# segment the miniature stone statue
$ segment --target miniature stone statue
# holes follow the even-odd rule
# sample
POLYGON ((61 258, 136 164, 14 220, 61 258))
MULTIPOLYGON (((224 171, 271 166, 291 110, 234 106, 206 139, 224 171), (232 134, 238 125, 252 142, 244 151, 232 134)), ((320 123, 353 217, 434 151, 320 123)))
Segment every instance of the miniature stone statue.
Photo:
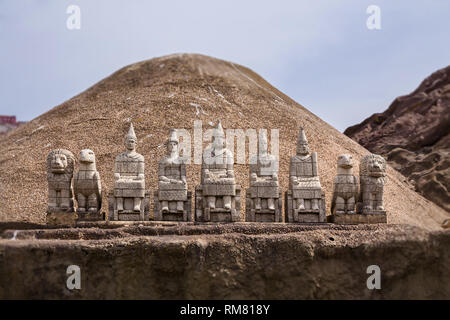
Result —
POLYGON ((225 135, 220 120, 213 131, 212 143, 210 147, 206 148, 204 152, 201 173, 201 186, 196 188, 196 218, 205 221, 241 221, 240 210, 240 189, 235 182, 234 169, 233 165, 234 161, 233 153, 225 147, 225 135))
POLYGON ((93 214, 95 214, 99 212, 101 205, 101 185, 100 176, 96 168, 96 160, 94 152, 88 149, 84 149, 80 151, 79 160, 79 170, 74 175, 74 186, 75 196, 78 204, 77 213, 83 214, 87 212, 93 214))
POLYGON ((291 157, 290 164, 290 176, 286 210, 286 220, 290 222, 324 222, 325 218, 325 213, 324 194, 322 190, 318 174, 317 152, 309 153, 309 145, 305 134, 303 128, 300 128, 300 132, 297 143, 296 156, 291 157))
POLYGON ((386 213, 383 204, 383 191, 385 183, 386 169, 386 161, 382 156, 374 154, 370 154, 362 157, 360 164, 360 187, 362 206, 362 213, 386 213))
POLYGON ((155 192, 155 220, 166 220, 191 221, 191 193, 187 191, 186 170, 186 165, 184 159, 180 157, 178 149, 179 141, 176 131, 173 128, 170 132, 169 137, 166 143, 167 151, 167 156, 160 161, 158 170, 159 176, 159 190, 155 192))
POLYGON ((337 174, 334 181, 334 187, 331 207, 331 211, 333 214, 338 213, 355 213, 355 206, 358 199, 359 191, 359 180, 357 176, 353 174, 353 159, 351 154, 343 154, 338 157, 337 164, 337 174))
POLYGON ((110 220, 145 220, 147 213, 147 200, 148 194, 145 189, 144 162, 144 157, 140 154, 136 152, 137 138, 131 123, 129 130, 125 138, 126 151, 116 157, 114 178, 115 180, 113 198, 110 197, 110 220), (111 214, 112 210, 114 214, 111 214))
POLYGON ((246 221, 278 222, 282 222, 281 213, 281 196, 279 188, 278 175, 278 160, 275 156, 268 154, 268 145, 266 135, 264 131, 260 131, 258 142, 258 154, 254 156, 250 159, 250 179, 249 183, 250 187, 246 194, 246 221))
POLYGON ((74 155, 70 151, 63 149, 57 149, 52 151, 48 154, 46 163, 47 167, 48 193, 48 206, 47 213, 68 212, 73 212, 73 193, 72 182, 75 159, 74 155))

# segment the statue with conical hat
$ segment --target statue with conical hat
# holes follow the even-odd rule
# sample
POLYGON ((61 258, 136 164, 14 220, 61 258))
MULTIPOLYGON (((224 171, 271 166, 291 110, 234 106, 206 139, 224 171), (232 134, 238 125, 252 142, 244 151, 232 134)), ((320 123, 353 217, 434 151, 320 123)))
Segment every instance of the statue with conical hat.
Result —
POLYGON ((201 186, 197 188, 196 201, 196 218, 205 221, 240 221, 240 196, 237 191, 237 187, 234 174, 234 159, 233 154, 225 145, 225 136, 220 120, 212 131, 212 144, 204 150, 201 172, 201 186), (199 218, 200 212, 203 212, 203 216, 199 218))
POLYGON ((114 178, 115 180, 114 185, 115 211, 114 220, 143 220, 143 216, 139 219, 134 219, 130 216, 122 219, 115 215, 125 214, 142 213, 143 211, 143 201, 146 196, 145 187, 144 164, 144 157, 136 151, 137 140, 132 123, 131 123, 128 132, 125 137, 125 143, 126 151, 116 157, 115 164, 114 178))
POLYGON ((185 160, 179 156, 179 139, 176 130, 172 129, 166 142, 167 153, 165 157, 160 161, 158 169, 159 183, 159 190, 155 192, 155 220, 170 220, 191 221, 190 200, 188 196, 186 174, 186 167, 185 160))
POLYGON ((286 201, 291 201, 286 207, 287 213, 286 217, 288 221, 309 222, 323 222, 325 219, 325 213, 323 193, 318 174, 318 169, 317 152, 310 153, 309 146, 305 133, 301 126, 297 142, 296 155, 291 157, 290 164, 289 195, 292 197, 286 201))
POLYGON ((258 151, 257 155, 252 156, 250 160, 250 175, 249 188, 246 194, 246 221, 277 222, 281 222, 281 201, 278 178, 278 158, 268 153, 268 147, 266 131, 260 129, 258 140, 258 151))

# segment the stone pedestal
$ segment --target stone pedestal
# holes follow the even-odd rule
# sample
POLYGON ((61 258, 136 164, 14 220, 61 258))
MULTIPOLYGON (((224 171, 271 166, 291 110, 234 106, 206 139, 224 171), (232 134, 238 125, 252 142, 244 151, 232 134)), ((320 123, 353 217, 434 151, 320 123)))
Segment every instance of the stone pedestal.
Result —
POLYGON ((328 222, 338 224, 368 224, 387 223, 387 216, 385 211, 376 211, 378 212, 359 213, 355 214, 345 213, 336 213, 328 216, 328 222))
POLYGON ((105 220, 105 213, 103 212, 77 212, 78 217, 78 221, 101 221, 105 220))
POLYGON ((117 210, 117 203, 116 198, 113 191, 109 192, 108 203, 108 221, 148 221, 149 219, 150 195, 150 191, 146 190, 144 198, 141 202, 140 211, 133 211, 133 198, 124 198, 124 210, 120 211, 117 210))
POLYGON ((187 200, 183 201, 183 207, 184 211, 182 212, 177 211, 176 202, 171 200, 169 203, 169 212, 162 212, 161 207, 161 202, 159 199, 159 191, 154 191, 154 219, 152 220, 159 221, 186 221, 184 222, 192 221, 192 192, 190 191, 187 192, 187 200))
POLYGON ((325 198, 325 193, 321 191, 321 197, 319 203, 319 209, 315 210, 307 207, 303 210, 296 209, 295 200, 292 194, 292 190, 287 190, 285 193, 285 222, 313 223, 321 223, 326 221, 325 198))
POLYGON ((76 212, 47 212, 46 221, 47 225, 51 225, 55 226, 59 225, 64 226, 75 226, 78 219, 78 216, 76 212))
POLYGON ((274 210, 269 209, 268 206, 267 198, 261 199, 261 209, 256 209, 255 205, 255 201, 256 197, 254 197, 255 191, 251 186, 246 193, 246 213, 245 222, 282 222, 282 194, 279 189, 277 193, 277 197, 274 197, 274 210))
POLYGON ((219 196, 216 197, 216 205, 215 209, 208 208, 207 201, 206 197, 203 196, 203 186, 199 184, 196 188, 195 199, 195 220, 203 222, 237 222, 242 221, 242 216, 240 211, 241 207, 240 199, 241 189, 241 185, 235 185, 235 195, 231 197, 231 209, 227 209, 223 208, 223 197, 219 196))

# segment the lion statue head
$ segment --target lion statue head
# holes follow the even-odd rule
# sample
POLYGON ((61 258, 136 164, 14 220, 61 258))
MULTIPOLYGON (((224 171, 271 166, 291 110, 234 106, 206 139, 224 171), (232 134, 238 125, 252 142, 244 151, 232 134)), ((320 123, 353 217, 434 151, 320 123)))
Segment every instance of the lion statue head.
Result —
POLYGON ((89 149, 84 149, 80 151, 79 160, 80 163, 89 164, 94 166, 95 168, 96 160, 95 155, 93 151, 89 149))
POLYGON ((65 173, 73 173, 74 168, 75 158, 73 154, 69 151, 64 149, 55 149, 48 154, 46 163, 47 167, 47 172, 52 173, 60 174, 65 173))
POLYGON ((337 166, 341 168, 348 169, 352 168, 353 166, 353 159, 352 155, 348 154, 342 154, 338 157, 337 162, 337 166))
POLYGON ((370 154, 365 156, 361 159, 360 166, 360 176, 383 177, 386 175, 386 161, 382 156, 374 154, 370 154))

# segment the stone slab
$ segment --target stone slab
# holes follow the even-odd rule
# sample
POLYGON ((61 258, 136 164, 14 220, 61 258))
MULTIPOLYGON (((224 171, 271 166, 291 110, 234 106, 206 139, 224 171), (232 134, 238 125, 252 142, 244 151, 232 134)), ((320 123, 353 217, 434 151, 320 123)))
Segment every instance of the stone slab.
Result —
POLYGON ((49 225, 61 225, 74 226, 78 220, 78 216, 76 212, 49 212, 51 213, 47 213, 46 219, 46 223, 49 225))
POLYGON ((387 223, 387 217, 386 213, 359 214, 353 214, 337 213, 331 215, 327 217, 328 222, 339 224, 370 224, 387 223))
POLYGON ((78 221, 100 221, 105 220, 105 213, 103 212, 101 213, 97 212, 93 213, 89 212, 77 212, 78 217, 78 221))
POLYGON ((5 223, 0 223, 0 280, 0 299, 259 299, 450 299, 450 273, 445 272, 450 264, 449 246, 450 230, 430 232, 414 226, 381 224, 363 225, 256 223, 190 223, 139 221, 83 222, 75 228, 65 228, 5 223), (382 290, 368 290, 366 284, 367 278, 366 267, 378 264, 382 271, 382 290), (66 269, 69 264, 77 264, 81 270, 81 290, 68 290, 66 269))

